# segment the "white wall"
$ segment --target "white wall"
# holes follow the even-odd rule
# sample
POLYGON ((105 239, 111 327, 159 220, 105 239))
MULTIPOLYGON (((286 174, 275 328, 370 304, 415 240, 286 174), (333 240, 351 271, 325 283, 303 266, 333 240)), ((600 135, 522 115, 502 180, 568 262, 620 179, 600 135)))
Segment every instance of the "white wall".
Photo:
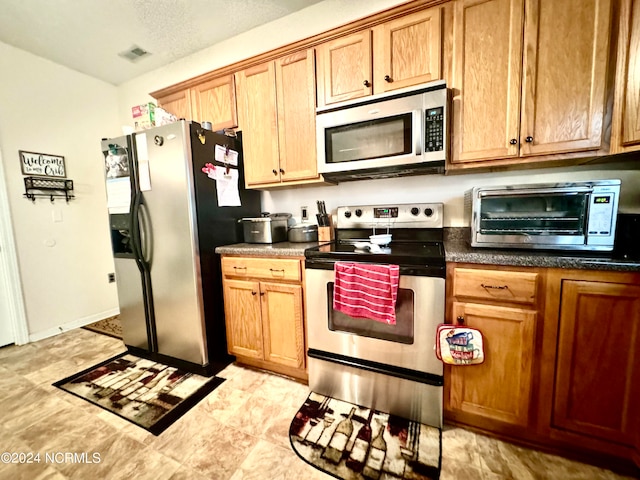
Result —
POLYGON ((334 212, 338 206, 394 203, 433 202, 444 203, 444 226, 467 226, 464 222, 463 196, 466 190, 476 186, 507 185, 605 179, 622 179, 620 211, 640 213, 640 170, 628 170, 628 165, 618 164, 608 166, 543 169, 497 173, 417 176, 392 179, 369 180, 341 183, 335 186, 309 187, 268 192, 263 193, 263 210, 271 212, 291 212, 295 217, 300 217, 300 206, 305 205, 309 207, 310 220, 315 220, 316 200, 324 200, 328 211, 334 212))
POLYGON ((23 291, 30 340, 34 340, 55 334, 63 330, 96 321, 118 311, 116 285, 107 283, 107 274, 114 271, 108 227, 100 138, 118 134, 117 88, 0 42, 0 146, 2 153, 0 168, 4 169, 23 291), (23 150, 65 156, 67 178, 74 180, 76 198, 68 204, 63 200, 39 199, 34 203, 24 197, 24 184, 17 150, 23 150), (54 216, 63 220, 55 223, 54 216))

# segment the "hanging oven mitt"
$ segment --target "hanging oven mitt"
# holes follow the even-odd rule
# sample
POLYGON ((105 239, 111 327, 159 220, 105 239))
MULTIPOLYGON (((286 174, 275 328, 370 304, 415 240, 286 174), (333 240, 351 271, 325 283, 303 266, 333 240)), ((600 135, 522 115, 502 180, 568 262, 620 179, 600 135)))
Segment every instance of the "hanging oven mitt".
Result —
POLYGON ((439 324, 436 333, 436 355, 439 360, 446 364, 461 366, 479 364, 484 362, 484 356, 483 337, 481 332, 477 329, 468 327, 463 325, 447 324, 439 324))

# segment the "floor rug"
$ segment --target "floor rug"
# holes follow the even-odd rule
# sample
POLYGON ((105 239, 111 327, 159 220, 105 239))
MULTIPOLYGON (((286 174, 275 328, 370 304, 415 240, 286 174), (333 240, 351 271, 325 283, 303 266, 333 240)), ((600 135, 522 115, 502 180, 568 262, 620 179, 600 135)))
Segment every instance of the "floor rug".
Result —
POLYGON ((343 480, 356 480, 371 479, 380 480, 403 479, 422 480, 439 478, 441 466, 441 433, 440 429, 311 392, 308 398, 292 420, 289 433, 291 444, 294 450, 303 460, 322 471, 343 480))
POLYGON ((53 384, 57 387, 103 408, 147 430, 157 436, 223 382, 224 378, 214 377, 207 377, 183 371, 177 368, 135 356, 126 352, 53 384))
POLYGON ((82 328, 92 331, 106 335, 116 338, 122 339, 122 326, 118 316, 114 316, 85 326, 82 328))

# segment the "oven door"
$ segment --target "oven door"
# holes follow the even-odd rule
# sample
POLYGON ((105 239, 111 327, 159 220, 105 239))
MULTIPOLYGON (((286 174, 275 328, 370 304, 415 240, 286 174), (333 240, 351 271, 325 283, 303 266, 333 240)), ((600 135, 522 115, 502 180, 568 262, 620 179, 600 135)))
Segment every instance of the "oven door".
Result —
POLYGON ((437 325, 444 322, 445 294, 445 279, 433 277, 400 275, 395 325, 388 325, 374 320, 354 318, 332 309, 333 300, 334 270, 306 269, 307 295, 307 315, 308 345, 309 349, 348 358, 372 362, 434 375, 442 375, 443 365, 437 358, 433 347, 435 343, 437 325))

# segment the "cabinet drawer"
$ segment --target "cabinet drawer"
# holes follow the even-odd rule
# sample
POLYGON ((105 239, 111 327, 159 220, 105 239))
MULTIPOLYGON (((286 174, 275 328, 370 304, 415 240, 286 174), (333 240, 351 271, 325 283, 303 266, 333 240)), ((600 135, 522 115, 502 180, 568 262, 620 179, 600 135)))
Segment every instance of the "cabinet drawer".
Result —
POLYGON ((498 300, 504 302, 525 303, 530 304, 535 302, 539 273, 525 272, 503 271, 476 269, 456 268, 454 274, 453 295, 457 297, 464 297, 491 300, 498 300))
POLYGON ((224 276, 228 276, 248 278, 256 278, 274 280, 301 281, 301 272, 300 261, 296 259, 254 258, 228 257, 222 257, 222 271, 224 276))

